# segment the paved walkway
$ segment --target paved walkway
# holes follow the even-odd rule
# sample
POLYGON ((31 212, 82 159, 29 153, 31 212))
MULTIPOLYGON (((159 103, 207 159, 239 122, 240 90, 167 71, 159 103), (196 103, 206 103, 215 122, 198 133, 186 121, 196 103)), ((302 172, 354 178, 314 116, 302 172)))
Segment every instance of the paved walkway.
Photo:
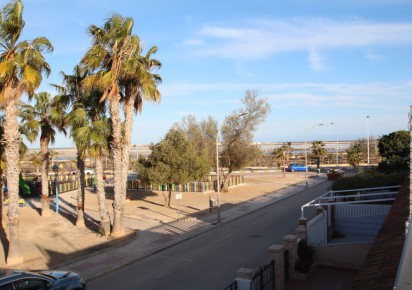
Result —
MULTIPOLYGON (((192 217, 169 223, 159 223, 151 227, 146 226, 146 229, 137 232, 137 237, 121 247, 111 248, 75 260, 63 265, 59 268, 78 272, 82 274, 86 280, 92 279, 145 257, 213 229, 217 226, 217 212, 198 218, 192 217)), ((301 182, 294 185, 271 192, 226 209, 222 208, 221 215, 222 222, 226 223, 237 218, 248 214, 294 194, 298 193, 306 189, 305 182, 301 182)), ((142 221, 128 217, 125 221, 125 225, 133 229, 142 221)), ((318 177, 309 179, 309 188, 326 180, 323 175, 318 177)), ((88 212, 88 214, 93 214, 93 212, 88 212)))

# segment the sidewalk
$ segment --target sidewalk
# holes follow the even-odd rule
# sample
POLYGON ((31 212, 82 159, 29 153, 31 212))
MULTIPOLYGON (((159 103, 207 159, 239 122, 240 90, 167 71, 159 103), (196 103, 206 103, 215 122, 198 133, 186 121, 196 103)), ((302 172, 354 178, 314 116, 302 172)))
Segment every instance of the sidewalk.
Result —
MULTIPOLYGON (((137 232, 137 237, 125 245, 114 249, 105 250, 97 254, 94 254, 66 264, 59 268, 66 270, 70 270, 81 273, 87 280, 103 275, 108 272, 126 265, 181 242, 199 235, 216 227, 217 215, 218 214, 214 213, 203 218, 185 218, 179 221, 159 225, 149 229, 137 232)), ((304 181, 294 185, 255 198, 221 211, 221 220, 226 223, 239 217, 250 213, 306 189, 304 181)), ((311 187, 326 180, 324 177, 309 179, 309 186, 311 187)), ((127 219, 125 224, 130 227, 136 220, 127 219)))

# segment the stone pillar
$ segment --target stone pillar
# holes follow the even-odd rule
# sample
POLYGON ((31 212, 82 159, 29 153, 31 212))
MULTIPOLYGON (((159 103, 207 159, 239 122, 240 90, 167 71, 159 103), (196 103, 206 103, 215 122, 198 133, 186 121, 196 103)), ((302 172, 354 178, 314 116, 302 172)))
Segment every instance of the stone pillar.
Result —
POLYGON ((240 290, 250 290, 251 286, 251 283, 255 270, 250 269, 246 268, 241 268, 237 270, 237 276, 235 280, 236 280, 237 284, 237 289, 240 290))
POLYGON ((283 237, 283 243, 285 247, 285 249, 289 251, 289 273, 291 277, 295 271, 294 270, 294 266, 297 259, 297 247, 298 237, 295 235, 287 235, 283 237))
POLYGON ((285 247, 282 245, 273 244, 275 245, 271 245, 268 249, 269 259, 274 261, 275 285, 275 289, 278 290, 284 290, 285 287, 284 266, 285 263, 284 258, 285 247))
POLYGON ((301 225, 299 226, 295 229, 295 233, 298 238, 299 239, 303 239, 307 240, 307 231, 306 227, 305 227, 301 225))
POLYGON ((302 218, 304 217, 300 218, 299 219, 299 225, 301 225, 305 227, 307 227, 307 222, 308 222, 307 218, 302 218))
POLYGON ((308 221, 307 218, 300 218, 299 221, 299 225, 296 229, 295 232, 296 236, 300 239, 307 239, 307 225, 308 221))

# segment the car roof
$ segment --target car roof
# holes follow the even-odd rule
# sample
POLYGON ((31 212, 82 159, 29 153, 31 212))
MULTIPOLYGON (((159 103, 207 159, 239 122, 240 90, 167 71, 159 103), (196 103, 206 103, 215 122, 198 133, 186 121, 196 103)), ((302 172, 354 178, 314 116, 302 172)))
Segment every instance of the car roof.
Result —
POLYGON ((12 281, 17 278, 30 277, 39 277, 45 278, 43 275, 27 271, 12 269, 0 268, 0 285, 1 285, 10 281, 12 281))

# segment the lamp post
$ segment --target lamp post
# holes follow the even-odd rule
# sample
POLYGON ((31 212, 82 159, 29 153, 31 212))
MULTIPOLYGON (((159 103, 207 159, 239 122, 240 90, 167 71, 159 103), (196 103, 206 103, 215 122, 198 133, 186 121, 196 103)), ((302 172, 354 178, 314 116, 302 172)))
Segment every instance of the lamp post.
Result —
POLYGON ((59 203, 58 188, 57 179, 59 170, 59 166, 56 164, 54 164, 52 168, 55 174, 55 186, 56 202, 56 213, 59 213, 59 203))
POLYGON ((369 130, 369 120, 370 116, 365 117, 367 118, 367 163, 369 166, 370 162, 370 150, 369 146, 370 148, 369 141, 370 143, 369 130))
POLYGON ((307 174, 308 170, 307 159, 307 150, 306 146, 307 136, 310 131, 314 128, 319 126, 323 126, 323 123, 321 123, 316 125, 315 125, 309 128, 306 133, 305 137, 305 141, 304 145, 305 149, 305 176, 306 188, 308 188, 308 183, 307 174))
POLYGON ((335 123, 332 122, 331 125, 334 125, 336 130, 336 166, 338 169, 338 163, 339 165, 338 160, 338 129, 335 123))
POLYGON ((220 206, 220 183, 219 164, 219 151, 218 147, 219 137, 219 127, 217 127, 216 144, 216 161, 217 187, 217 208, 218 206, 217 215, 217 222, 218 224, 221 223, 220 206))

